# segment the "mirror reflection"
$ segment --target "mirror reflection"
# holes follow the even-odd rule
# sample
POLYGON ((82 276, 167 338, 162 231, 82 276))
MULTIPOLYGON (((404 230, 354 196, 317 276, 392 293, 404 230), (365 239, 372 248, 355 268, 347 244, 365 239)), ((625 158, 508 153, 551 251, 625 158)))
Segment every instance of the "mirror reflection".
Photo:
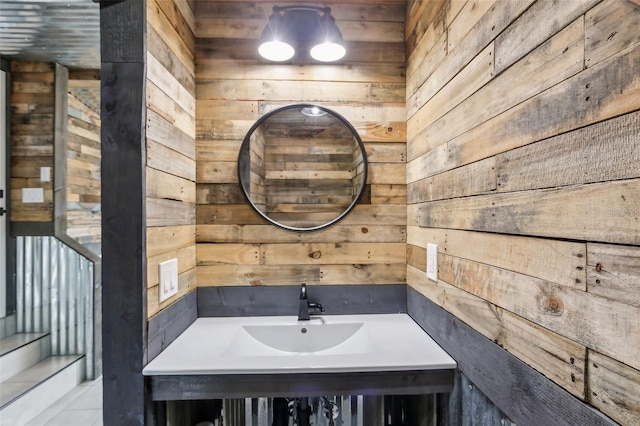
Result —
POLYGON ((239 179, 244 193, 255 210, 263 217, 272 223, 285 229, 297 231, 317 230, 333 224, 345 216, 355 205, 366 184, 367 162, 363 144, 357 132, 346 119, 331 110, 315 105, 300 104, 287 106, 267 113, 257 121, 245 137, 239 155, 239 179))

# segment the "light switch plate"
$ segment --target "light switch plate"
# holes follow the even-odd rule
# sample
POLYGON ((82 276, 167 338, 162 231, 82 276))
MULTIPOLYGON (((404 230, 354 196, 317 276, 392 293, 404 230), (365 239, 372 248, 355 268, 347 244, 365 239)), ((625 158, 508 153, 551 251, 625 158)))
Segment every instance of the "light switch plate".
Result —
POLYGON ((159 303, 178 293, 178 263, 177 258, 175 258, 159 263, 159 303))
POLYGON ((44 203, 44 188, 22 188, 22 203, 44 203))
POLYGON ((438 262, 437 258, 438 250, 437 245, 429 243, 427 246, 426 256, 427 264, 426 270, 427 278, 436 282, 438 281, 438 262))
POLYGON ((41 182, 50 182, 51 180, 51 168, 49 167, 41 167, 40 170, 40 178, 41 182))

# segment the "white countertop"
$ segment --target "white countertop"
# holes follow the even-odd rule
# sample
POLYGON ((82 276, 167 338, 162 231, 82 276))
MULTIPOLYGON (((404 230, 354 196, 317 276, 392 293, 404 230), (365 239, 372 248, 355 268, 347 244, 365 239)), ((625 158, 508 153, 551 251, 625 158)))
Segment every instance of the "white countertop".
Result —
POLYGON ((199 318, 143 369, 143 375, 203 375, 226 374, 319 373, 456 369, 456 362, 406 314, 373 314, 369 315, 323 315, 319 320, 316 316, 310 321, 298 321, 296 317, 289 316, 271 317, 213 317, 199 318), (320 350, 308 350, 306 345, 320 343, 339 334, 345 324, 356 331, 343 342, 320 350), (282 334, 282 341, 269 346, 255 339, 253 330, 263 330, 279 338, 281 329, 288 330, 290 334, 282 334), (295 351, 279 350, 272 346, 290 348, 289 340, 294 340, 294 347, 301 339, 302 350, 295 351))

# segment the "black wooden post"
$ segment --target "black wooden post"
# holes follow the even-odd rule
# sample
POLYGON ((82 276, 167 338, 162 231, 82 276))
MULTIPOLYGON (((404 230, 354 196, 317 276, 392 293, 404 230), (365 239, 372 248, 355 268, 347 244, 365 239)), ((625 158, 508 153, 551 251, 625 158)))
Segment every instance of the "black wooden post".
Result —
POLYGON ((145 211, 145 158, 146 2, 138 0, 104 1, 100 2, 101 50, 102 190, 102 242, 103 264, 102 270, 103 324, 103 413, 104 425, 143 425, 149 423, 145 417, 147 400, 142 369, 146 362, 146 234, 145 211))

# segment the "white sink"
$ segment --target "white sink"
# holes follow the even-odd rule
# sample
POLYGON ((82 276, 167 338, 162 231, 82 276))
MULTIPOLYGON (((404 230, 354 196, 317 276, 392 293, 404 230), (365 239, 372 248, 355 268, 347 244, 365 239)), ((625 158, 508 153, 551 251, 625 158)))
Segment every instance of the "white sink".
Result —
MULTIPOLYGON (((335 347, 353 339, 358 347, 367 344, 369 340, 367 337, 362 338, 364 322, 326 323, 308 323, 305 321, 292 324, 254 325, 243 325, 242 329, 252 338, 260 343, 276 350, 294 353, 307 353, 324 351, 335 347)), ((343 351, 352 351, 360 348, 342 347, 343 351)))
POLYGON ((325 315, 321 317, 313 317, 311 321, 299 321, 294 316, 270 317, 215 317, 199 318, 161 353, 144 368, 143 375, 239 374, 390 371, 456 369, 456 362, 406 314, 375 314, 371 315, 325 315))

